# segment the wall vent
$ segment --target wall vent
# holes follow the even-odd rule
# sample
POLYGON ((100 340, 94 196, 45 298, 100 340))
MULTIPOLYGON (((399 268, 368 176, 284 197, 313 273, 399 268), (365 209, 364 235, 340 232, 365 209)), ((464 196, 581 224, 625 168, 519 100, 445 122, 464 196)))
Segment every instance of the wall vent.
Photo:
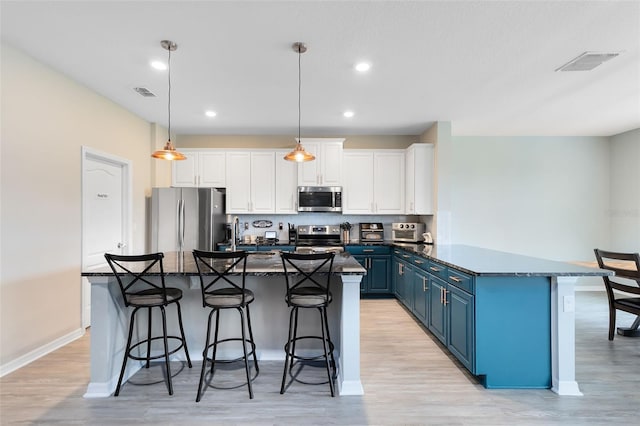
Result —
POLYGON ((134 90, 142 96, 145 97, 155 97, 157 96, 146 88, 142 87, 135 87, 134 90))
POLYGON ((601 53, 597 52, 584 52, 584 53, 573 59, 564 65, 554 71, 588 71, 609 60, 614 58, 620 54, 620 52, 601 53))

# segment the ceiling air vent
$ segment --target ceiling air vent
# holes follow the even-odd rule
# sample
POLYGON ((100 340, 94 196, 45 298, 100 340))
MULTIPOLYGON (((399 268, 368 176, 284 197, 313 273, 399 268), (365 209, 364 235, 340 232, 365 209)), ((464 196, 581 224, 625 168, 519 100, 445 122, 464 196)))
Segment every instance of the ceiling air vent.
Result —
POLYGON ((609 60, 614 58, 620 54, 619 52, 606 53, 590 52, 584 52, 584 53, 573 59, 564 65, 554 71, 588 71, 609 60))
POLYGON ((135 87, 134 90, 142 96, 145 97, 155 97, 157 96, 146 88, 142 87, 135 87))

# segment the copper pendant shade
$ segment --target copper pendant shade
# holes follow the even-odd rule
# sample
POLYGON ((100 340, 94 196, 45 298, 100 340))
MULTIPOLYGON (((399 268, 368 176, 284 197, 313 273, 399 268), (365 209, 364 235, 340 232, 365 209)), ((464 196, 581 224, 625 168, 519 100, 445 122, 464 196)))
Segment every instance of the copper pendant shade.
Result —
POLYGON ((297 143, 294 149, 283 157, 286 161, 305 162, 315 160, 315 156, 305 150, 301 143, 301 54, 307 51, 307 48, 305 44, 301 42, 297 42, 292 45, 293 50, 298 53, 298 134, 297 143))
POLYGON ((177 50, 177 43, 167 40, 161 41, 161 46, 169 52, 168 55, 168 140, 162 150, 157 150, 151 155, 153 158, 165 160, 185 160, 186 156, 176 150, 171 140, 171 52, 177 50))

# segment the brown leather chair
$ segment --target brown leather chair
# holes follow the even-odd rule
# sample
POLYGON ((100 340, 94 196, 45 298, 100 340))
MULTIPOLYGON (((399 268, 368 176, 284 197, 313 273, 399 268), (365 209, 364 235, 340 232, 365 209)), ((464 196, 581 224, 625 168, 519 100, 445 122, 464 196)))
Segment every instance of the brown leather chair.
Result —
MULTIPOLYGON (((613 341, 616 318, 616 310, 625 311, 640 316, 640 253, 630 253, 612 252, 596 249, 594 249, 595 254, 598 264, 601 269, 606 269, 615 272, 615 276, 611 277, 607 276, 603 276, 603 278, 609 301, 609 332, 608 339, 613 341), (614 288, 619 293, 614 293, 614 288), (638 295, 634 298, 632 295, 638 295)), ((637 318, 634 324, 636 328, 639 321, 637 318)))

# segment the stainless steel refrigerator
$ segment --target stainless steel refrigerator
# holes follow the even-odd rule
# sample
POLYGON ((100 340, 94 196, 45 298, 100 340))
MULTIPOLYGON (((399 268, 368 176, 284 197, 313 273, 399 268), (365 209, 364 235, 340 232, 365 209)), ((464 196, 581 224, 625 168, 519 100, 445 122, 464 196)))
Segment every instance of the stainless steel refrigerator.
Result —
POLYGON ((212 251, 216 249, 216 243, 224 242, 226 235, 225 194, 214 188, 153 188, 151 202, 151 248, 153 252, 185 251, 196 249, 212 251))

